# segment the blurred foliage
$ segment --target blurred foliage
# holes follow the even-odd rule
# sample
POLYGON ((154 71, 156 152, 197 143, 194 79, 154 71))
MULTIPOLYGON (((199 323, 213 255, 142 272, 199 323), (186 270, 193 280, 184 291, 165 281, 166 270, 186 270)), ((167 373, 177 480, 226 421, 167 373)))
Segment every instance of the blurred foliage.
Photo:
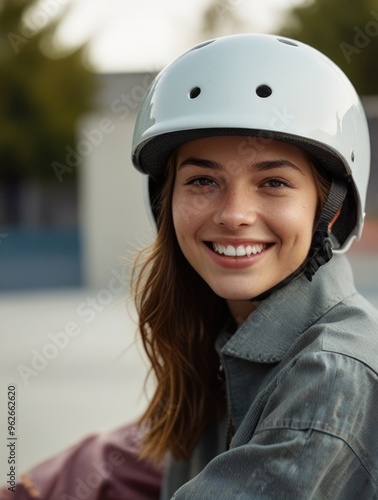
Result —
POLYGON ((57 0, 50 0, 39 6, 35 0, 0 0, 0 172, 0 180, 19 178, 56 178, 50 163, 57 161, 64 163, 67 145, 75 146, 75 127, 79 116, 91 109, 94 86, 94 76, 83 63, 83 46, 68 54, 54 46, 53 36, 65 13, 57 0), (54 9, 61 12, 55 15, 54 9))
POLYGON ((202 15, 202 20, 199 29, 199 33, 201 40, 204 40, 226 35, 242 32, 248 29, 240 12, 237 8, 240 2, 235 3, 235 0, 210 0, 202 15))
POLYGON ((378 94, 378 0, 314 0, 295 7, 289 11, 281 27, 277 32, 282 35, 300 40, 313 46, 325 54, 337 64, 348 76, 356 88, 359 94, 378 94))

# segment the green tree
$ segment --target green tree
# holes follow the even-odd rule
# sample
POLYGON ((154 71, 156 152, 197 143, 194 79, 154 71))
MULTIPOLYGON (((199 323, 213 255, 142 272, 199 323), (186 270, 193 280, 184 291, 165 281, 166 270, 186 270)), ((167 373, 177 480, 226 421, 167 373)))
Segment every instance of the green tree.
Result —
POLYGON ((280 28, 275 31, 285 36, 297 39, 315 47, 333 60, 348 76, 360 94, 378 94, 378 0, 314 0, 289 10, 280 28))
POLYGON ((78 118, 92 107, 92 98, 94 87, 93 73, 83 64, 84 46, 80 47, 69 53, 54 46, 53 36, 64 14, 64 10, 60 13, 60 1, 53 0, 38 5, 35 0, 0 0, 0 171, 0 180, 4 183, 20 178, 55 178, 55 174, 51 166, 52 161, 64 161, 67 145, 75 146, 75 128, 78 118))
POLYGON ((210 2, 206 5, 199 28, 198 34, 201 40, 209 39, 229 34, 233 34, 244 31, 247 27, 240 10, 241 2, 240 0, 210 0, 210 2))

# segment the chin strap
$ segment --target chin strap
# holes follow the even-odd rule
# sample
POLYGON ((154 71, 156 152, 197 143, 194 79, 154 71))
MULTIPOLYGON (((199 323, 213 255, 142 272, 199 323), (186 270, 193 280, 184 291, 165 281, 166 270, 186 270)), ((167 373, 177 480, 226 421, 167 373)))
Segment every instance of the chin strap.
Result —
POLYGON ((327 233, 316 231, 313 237, 313 242, 310 251, 311 258, 307 259, 303 271, 303 273, 310 282, 311 282, 314 275, 320 267, 330 261, 333 255, 332 248, 332 244, 330 239, 327 233))
POLYGON ((333 178, 331 182, 331 187, 326 201, 323 207, 314 232, 311 245, 307 259, 304 262, 300 267, 286 278, 265 292, 249 300, 252 302, 264 300, 276 291, 282 288, 296 279, 303 274, 311 282, 314 275, 320 267, 330 261, 333 255, 332 248, 332 243, 330 239, 328 227, 334 217, 341 206, 347 193, 347 185, 345 180, 340 178, 333 178))

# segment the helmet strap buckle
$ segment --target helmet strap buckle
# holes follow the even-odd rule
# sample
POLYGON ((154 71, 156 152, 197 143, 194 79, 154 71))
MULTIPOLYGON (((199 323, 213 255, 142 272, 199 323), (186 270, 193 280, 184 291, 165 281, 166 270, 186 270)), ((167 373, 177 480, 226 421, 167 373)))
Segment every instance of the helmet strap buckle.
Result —
POLYGON ((312 251, 310 252, 312 256, 306 264, 304 274, 310 283, 314 275, 320 267, 330 261, 333 255, 332 248, 332 244, 328 234, 321 231, 317 231, 314 236, 313 241, 312 251))

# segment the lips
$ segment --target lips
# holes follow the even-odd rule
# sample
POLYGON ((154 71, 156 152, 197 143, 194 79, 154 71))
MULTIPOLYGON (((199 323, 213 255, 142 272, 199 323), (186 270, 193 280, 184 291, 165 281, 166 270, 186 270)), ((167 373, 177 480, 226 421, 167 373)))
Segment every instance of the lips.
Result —
POLYGON ((264 251, 267 246, 268 245, 264 243, 244 244, 233 245, 229 244, 224 244, 216 242, 211 242, 211 247, 213 251, 220 255, 223 255, 227 257, 247 257, 258 254, 264 251))

